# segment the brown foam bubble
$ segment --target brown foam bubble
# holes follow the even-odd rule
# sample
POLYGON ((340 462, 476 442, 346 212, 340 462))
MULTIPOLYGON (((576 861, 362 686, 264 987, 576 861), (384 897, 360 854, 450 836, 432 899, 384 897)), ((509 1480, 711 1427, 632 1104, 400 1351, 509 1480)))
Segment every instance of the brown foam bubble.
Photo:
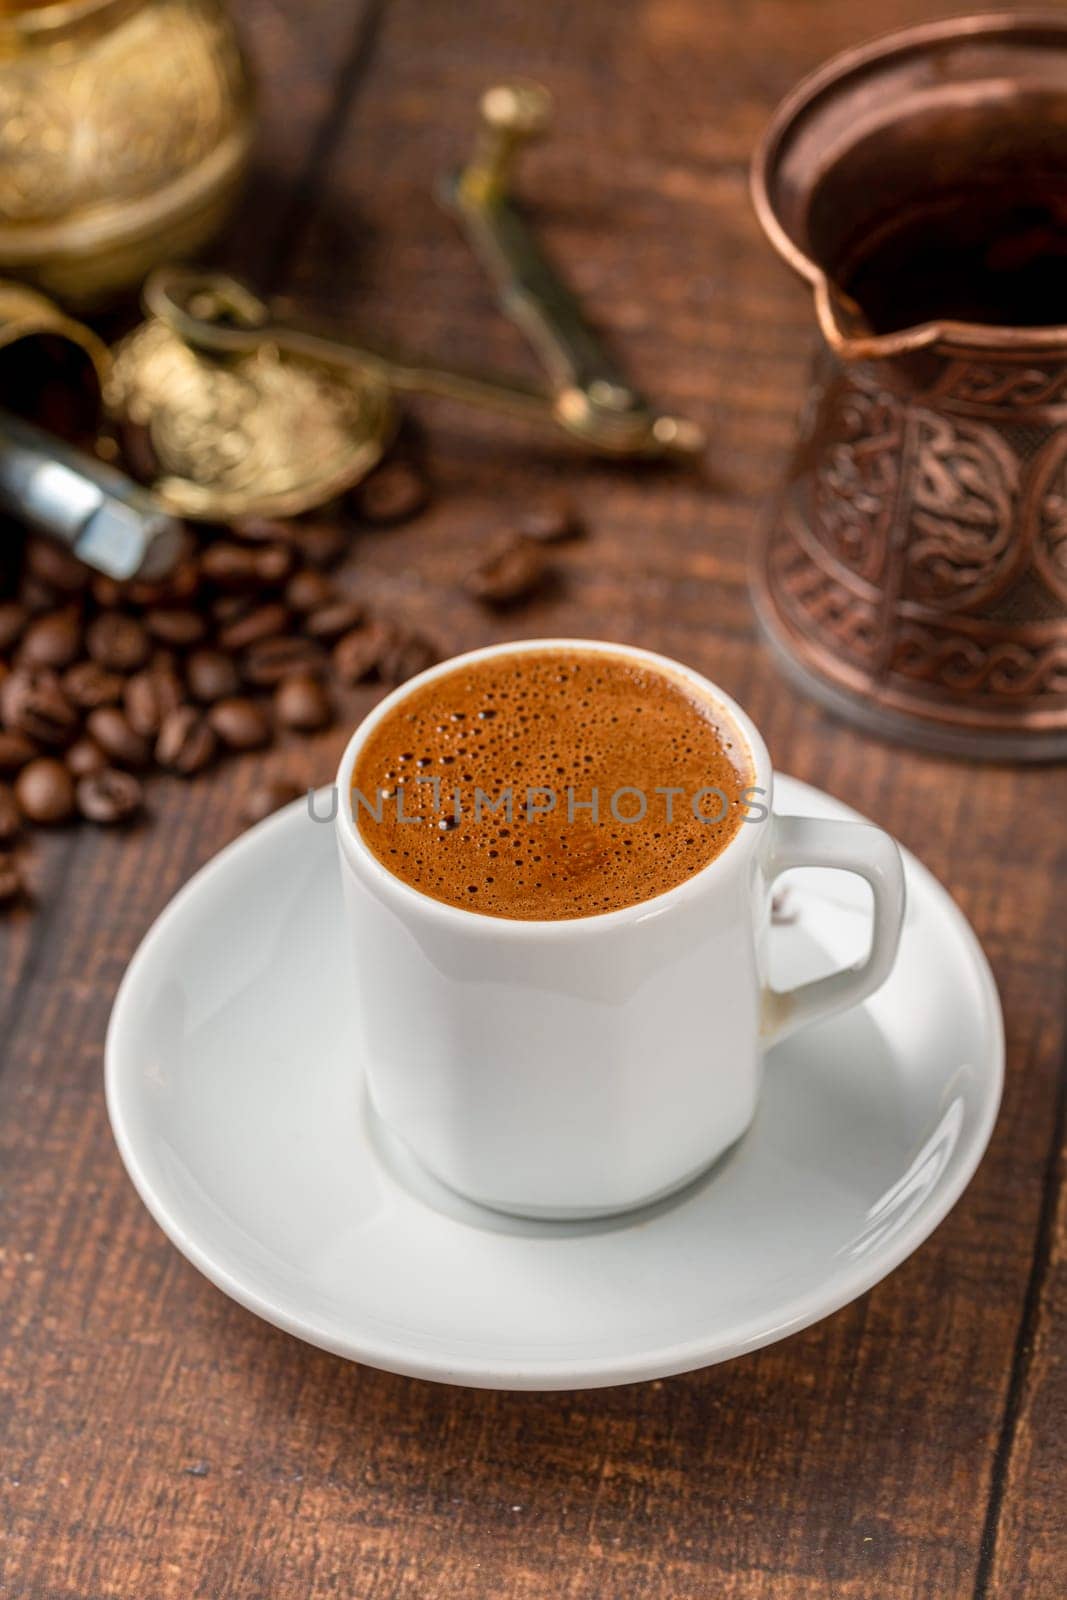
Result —
POLYGON ((649 899, 692 876, 717 856, 735 835, 745 815, 742 793, 754 780, 741 736, 680 680, 624 655, 574 649, 516 652, 463 665, 414 690, 371 732, 356 761, 351 798, 361 836, 377 859, 398 878, 435 899, 476 912, 514 919, 559 920, 608 912, 649 899), (670 800, 657 789, 681 790, 670 800), (589 808, 598 791, 598 817, 589 808))

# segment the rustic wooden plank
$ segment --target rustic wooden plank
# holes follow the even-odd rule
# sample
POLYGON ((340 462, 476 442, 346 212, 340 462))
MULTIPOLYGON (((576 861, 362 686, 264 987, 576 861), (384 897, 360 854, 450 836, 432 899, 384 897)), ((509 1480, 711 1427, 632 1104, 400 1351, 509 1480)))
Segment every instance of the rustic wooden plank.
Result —
POLYGON ((1046 1210, 1047 1263, 1036 1266, 1063 1039, 1062 773, 968 766, 892 749, 836 724, 785 686, 757 641, 744 585, 747 544, 790 437, 812 338, 809 306, 759 236, 746 197, 747 153, 772 104, 799 74, 841 44, 925 14, 923 0, 878 0, 860 16, 844 1, 756 0, 724 8, 683 0, 552 6, 470 0, 463 8, 394 3, 367 71, 347 9, 246 0, 271 98, 263 151, 283 175, 279 203, 262 187, 233 236, 242 266, 281 261, 296 288, 375 333, 463 362, 531 368, 430 191, 437 172, 464 155, 479 89, 516 69, 544 77, 559 95, 559 137, 532 155, 524 182, 553 248, 644 385, 713 428, 711 481, 585 462, 512 426, 427 406, 437 501, 415 524, 359 538, 350 581, 372 601, 421 623, 448 649, 538 632, 605 635, 669 651, 708 672, 753 710, 780 765, 829 788, 891 828, 945 880, 977 927, 997 972, 1008 1018, 1009 1076, 1001 1125, 973 1187, 935 1237, 888 1282, 829 1321, 753 1358, 667 1382, 574 1396, 491 1395, 446 1389, 360 1369, 301 1346, 230 1304, 179 1258, 141 1209, 110 1144, 99 1084, 101 1042, 114 986, 140 935, 180 882, 235 832, 242 797, 263 767, 314 782, 331 776, 344 729, 155 793, 153 823, 126 840, 71 834, 38 851, 46 919, 4 926, 7 1048, 0 1064, 0 1326, 0 1528, 0 1589, 30 1600, 353 1593, 375 1600, 438 1596, 646 1600, 938 1595, 1050 1596, 1066 1542, 1052 1521, 1064 1313, 1060 1264, 1065 1221, 1046 1210), (487 617, 462 594, 458 580, 513 504, 565 475, 590 524, 589 541, 559 552, 560 581, 544 599, 508 618, 487 617), (292 212, 316 131, 355 72, 360 88, 321 188, 299 197, 309 234, 281 250, 277 217, 292 212), (983 1575, 980 1543, 992 1493, 997 1560, 983 1575), (1023 1373, 1015 1357, 1030 1304, 1036 1352, 1023 1373))
POLYGON ((1064 1490, 1067 1479, 1067 1443, 1062 1422, 1067 1412, 1067 1099, 1067 1059, 1061 1074, 1056 1143, 1050 1164, 1045 1206, 1028 1296, 1017 1340, 1013 1387, 997 1460, 996 1491, 987 1516, 987 1533, 976 1596, 1013 1600, 1015 1596, 1052 1597, 1062 1593, 1067 1555, 1067 1513, 1064 1490))
POLYGON ((306 212, 317 192, 319 169, 334 140, 339 120, 343 119, 377 31, 381 0, 356 0, 351 6, 302 6, 290 0, 233 0, 231 8, 250 55, 257 87, 258 127, 244 200, 215 253, 220 262, 248 275, 265 289, 275 289, 285 282, 289 252, 301 235, 306 212))

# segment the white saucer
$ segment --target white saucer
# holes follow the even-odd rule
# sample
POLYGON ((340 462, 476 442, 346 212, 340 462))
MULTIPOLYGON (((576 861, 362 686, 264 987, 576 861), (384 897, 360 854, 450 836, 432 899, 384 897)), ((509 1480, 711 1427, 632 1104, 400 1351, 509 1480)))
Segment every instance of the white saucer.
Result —
MULTIPOLYGON (((626 1218, 580 1224, 513 1221, 466 1203, 421 1174, 368 1115, 354 1043, 333 827, 312 822, 299 801, 228 847, 184 888, 151 929, 124 976, 107 1039, 107 1095, 112 1125, 124 1163, 152 1215, 186 1257, 241 1305, 315 1345, 393 1372, 486 1388, 565 1389, 622 1383, 691 1370, 771 1343, 843 1306, 886 1276, 930 1234, 964 1190, 988 1142, 998 1107, 1003 1071, 1003 1027, 995 985, 974 934, 949 896, 914 858, 906 855, 909 907, 899 962, 889 983, 860 1009, 795 1037, 770 1053, 757 1121, 739 1145, 682 1194, 626 1218)), ((787 904, 798 920, 774 929, 773 980, 782 987, 855 959, 866 941, 866 887, 842 873, 793 873, 787 904)), ((847 808, 794 779, 778 780, 778 810, 852 817, 847 808)))

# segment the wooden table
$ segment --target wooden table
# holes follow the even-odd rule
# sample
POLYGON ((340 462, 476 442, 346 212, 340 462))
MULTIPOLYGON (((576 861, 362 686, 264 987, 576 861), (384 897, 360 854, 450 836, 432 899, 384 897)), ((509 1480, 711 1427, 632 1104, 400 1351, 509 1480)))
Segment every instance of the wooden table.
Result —
POLYGON ((712 480, 584 462, 514 426, 428 407, 437 495, 431 511, 411 525, 358 540, 350 579, 367 597, 424 625, 450 651, 517 632, 610 636, 674 653, 722 682, 762 724, 779 767, 820 784, 888 827, 946 883, 978 930, 1002 989, 1009 1043, 1007 1094, 990 1151, 966 1195, 939 1231, 885 1284, 825 1322, 755 1356, 670 1381, 562 1397, 461 1391, 356 1368, 267 1327, 217 1293, 160 1235, 125 1178, 108 1131, 101 1087, 101 1048, 115 984, 147 925, 188 875, 237 832, 242 797, 264 767, 306 782, 330 778, 344 731, 156 793, 154 825, 123 839, 72 829, 37 849, 38 908, 0 924, 0 1325, 0 1596, 14 1600, 279 1600, 283 1597, 688 1600, 723 1597, 1054 1598, 1067 1588, 1067 1188, 1064 1184, 1064 771, 973 767, 890 748, 832 721, 785 685, 756 636, 745 584, 745 552, 791 436, 812 340, 811 306, 759 235, 746 195, 746 160, 771 107, 799 75, 842 45, 929 14, 918 0, 464 0, 463 4, 242 0, 239 8, 263 83, 264 121, 257 178, 224 252, 266 284, 354 314, 369 332, 462 362, 531 370, 516 336, 492 311, 482 278, 430 195, 436 175, 465 154, 481 88, 517 70, 545 79, 559 98, 558 135, 532 156, 523 182, 551 246, 650 392, 707 423, 714 437, 712 480), (592 535, 566 552, 553 594, 498 624, 462 595, 456 581, 516 503, 567 476, 592 535))

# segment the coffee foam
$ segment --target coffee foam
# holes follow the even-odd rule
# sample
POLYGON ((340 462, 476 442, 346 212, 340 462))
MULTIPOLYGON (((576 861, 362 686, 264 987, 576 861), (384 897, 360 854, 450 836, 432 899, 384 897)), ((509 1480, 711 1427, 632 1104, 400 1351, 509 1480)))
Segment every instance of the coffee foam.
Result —
POLYGON ((683 680, 624 655, 562 649, 504 654, 463 665, 416 688, 371 731, 355 763, 352 800, 361 836, 376 858, 397 877, 434 899, 484 914, 523 920, 560 920, 602 913, 644 901, 685 880, 713 860, 734 837, 746 813, 742 793, 753 780, 747 748, 728 720, 683 680), (488 808, 511 790, 512 814, 488 808), (528 789, 535 809, 555 795, 554 809, 527 814, 528 789), (705 794, 693 812, 692 797, 712 788, 723 796, 705 794), (679 790, 671 802, 656 790, 666 786, 679 790), (638 813, 643 795, 646 809, 640 821, 619 820, 638 813), (597 789, 599 816, 589 809, 597 789))

